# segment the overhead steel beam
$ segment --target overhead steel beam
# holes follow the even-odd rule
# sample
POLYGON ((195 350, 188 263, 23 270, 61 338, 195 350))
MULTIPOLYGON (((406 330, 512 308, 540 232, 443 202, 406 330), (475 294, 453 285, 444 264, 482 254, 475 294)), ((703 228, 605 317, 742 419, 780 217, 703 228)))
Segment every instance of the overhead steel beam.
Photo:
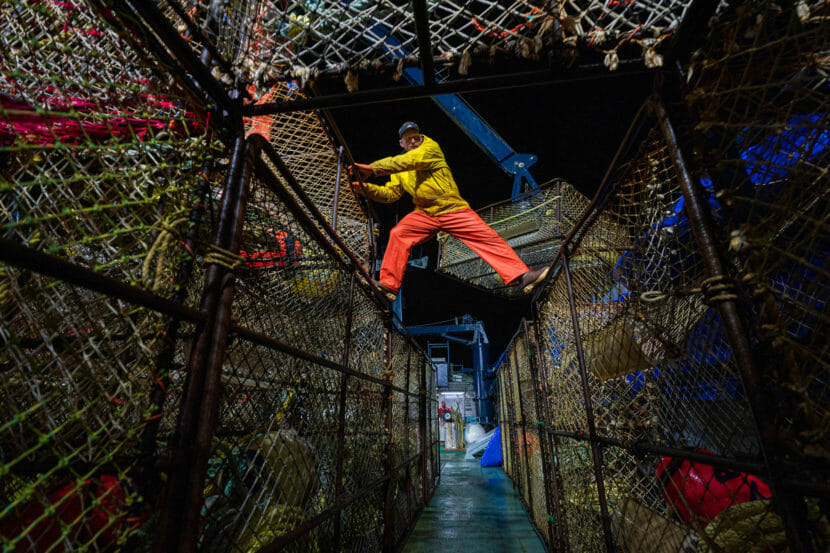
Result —
POLYGON ((419 46, 419 54, 424 82, 427 86, 433 84, 435 80, 433 62, 431 54, 431 44, 429 32, 429 25, 427 9, 425 0, 413 0, 414 13, 415 19, 417 37, 419 46))
POLYGON ((632 60, 620 63, 630 69, 611 72, 602 64, 595 64, 583 66, 577 70, 564 73, 557 73, 549 69, 502 75, 463 79, 427 85, 378 89, 342 94, 336 94, 285 102, 249 105, 242 108, 242 115, 247 116, 268 115, 283 113, 331 108, 339 108, 424 98, 442 94, 477 92, 561 83, 625 77, 654 72, 643 67, 641 60, 632 60))

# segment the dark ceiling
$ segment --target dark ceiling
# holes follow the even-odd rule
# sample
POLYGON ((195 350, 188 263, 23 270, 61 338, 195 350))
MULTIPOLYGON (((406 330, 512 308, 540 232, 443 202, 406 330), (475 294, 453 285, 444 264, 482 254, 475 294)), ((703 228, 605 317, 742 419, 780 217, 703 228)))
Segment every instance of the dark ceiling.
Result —
MULTIPOLYGON (((614 153, 641 103, 651 91, 654 74, 644 71, 625 75, 610 73, 604 78, 465 94, 464 98, 503 138, 518 153, 536 154, 539 160, 530 171, 539 184, 554 178, 563 178, 588 197, 593 196, 614 153)), ((440 144, 463 196, 475 209, 509 198, 513 179, 503 172, 428 98, 334 109, 330 113, 357 162, 366 163, 401 152, 397 143, 397 129, 404 120, 419 122, 422 131, 440 144)), ((433 323, 468 314, 482 320, 491 343, 491 359, 496 360, 518 328, 522 317, 532 318, 529 300, 506 300, 435 273, 430 266, 427 270, 409 267, 402 290, 404 303, 403 316, 405 325, 433 323)), ((388 229, 413 208, 408 196, 395 204, 375 204, 382 227, 381 244, 385 244, 388 229)), ((438 248, 433 240, 413 253, 413 258, 429 254, 433 262, 438 248)), ((363 82, 369 87, 387 86, 391 83, 363 82)), ((338 85, 331 85, 324 93, 339 92, 338 85)))

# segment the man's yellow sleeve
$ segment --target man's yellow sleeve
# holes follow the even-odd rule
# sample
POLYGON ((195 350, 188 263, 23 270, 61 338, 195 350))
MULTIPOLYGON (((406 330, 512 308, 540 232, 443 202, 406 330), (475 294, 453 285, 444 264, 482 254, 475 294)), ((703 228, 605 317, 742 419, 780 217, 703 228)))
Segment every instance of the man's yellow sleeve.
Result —
POLYGON ((392 175, 390 182, 385 185, 377 185, 366 182, 367 194, 368 198, 379 203, 392 203, 400 199, 404 192, 400 180, 396 175, 392 175))
POLYGON ((419 147, 402 154, 385 158, 372 162, 371 166, 376 176, 388 175, 401 172, 415 170, 425 170, 434 169, 443 163, 445 163, 443 154, 437 143, 431 140, 426 140, 419 147))

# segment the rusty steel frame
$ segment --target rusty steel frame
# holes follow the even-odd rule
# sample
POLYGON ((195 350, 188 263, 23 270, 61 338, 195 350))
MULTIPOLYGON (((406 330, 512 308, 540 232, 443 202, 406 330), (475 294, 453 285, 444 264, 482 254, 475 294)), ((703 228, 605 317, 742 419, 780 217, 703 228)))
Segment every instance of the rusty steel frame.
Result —
POLYGON ((569 259, 567 249, 562 247, 562 267, 567 288, 568 298, 572 322, 585 410, 588 428, 588 437, 591 448, 594 473, 600 508, 600 516, 607 553, 614 553, 615 549, 611 527, 611 523, 602 469, 603 462, 602 449, 597 437, 591 390, 587 374, 587 369, 579 325, 579 321, 569 267, 569 259))
MULTIPOLYGON (((552 474, 546 480, 552 485, 556 531, 556 542, 551 537, 551 549, 565 551, 569 549, 566 520, 561 511, 562 496, 561 483, 557 469, 557 461, 559 457, 557 449, 556 437, 548 421, 552 421, 550 410, 550 401, 543 401, 544 408, 545 434, 550 434, 550 463, 544 466, 550 467, 552 474)), ((549 380, 545 370, 545 366, 541 359, 541 349, 539 345, 544 343, 541 336, 540 326, 537 321, 534 325, 534 343, 538 368, 537 375, 539 379, 538 386, 543 398, 549 398, 551 394, 548 384, 549 380)), ((534 303, 533 307, 536 313, 540 312, 541 307, 539 303, 534 303)))
MULTIPOLYGON (((755 365, 748 332, 740 316, 737 294, 730 294, 736 298, 717 301, 717 309, 723 321, 758 434, 758 439, 761 446, 761 453, 773 493, 773 504, 783 520, 788 541, 795 553, 802 553, 809 550, 801 538, 806 525, 802 501, 781 483, 783 470, 777 462, 775 438, 776 430, 770 417, 759 371, 755 365)), ((696 244, 702 253, 702 258, 708 278, 729 278, 722 260, 722 255, 713 238, 709 216, 705 209, 699 182, 690 175, 675 129, 661 97, 654 97, 650 106, 678 171, 680 188, 685 202, 684 207, 696 244)), ((735 281, 729 281, 734 289, 735 281)))
MULTIPOLYGON (((231 98, 212 77, 206 67, 212 52, 199 59, 172 29, 154 6, 138 3, 118 7, 110 15, 146 39, 148 49, 165 61, 176 60, 169 68, 173 76, 189 86, 191 74, 197 90, 210 96, 216 105, 211 108, 229 133, 222 138, 232 146, 231 162, 225 180, 213 246, 228 251, 238 251, 250 183, 254 174, 283 201, 307 232, 350 274, 350 303, 341 360, 323 359, 269 336, 233 323, 230 312, 234 299, 234 276, 231 268, 209 262, 204 278, 199 310, 182 304, 194 260, 186 257, 176 271, 176 281, 181 285, 171 299, 166 298, 0 237, 0 261, 155 311, 167 317, 163 333, 166 341, 154 364, 161 383, 170 366, 180 323, 196 324, 195 344, 190 353, 180 414, 166 452, 160 457, 152 452, 159 422, 149 424, 142 435, 140 464, 146 474, 156 469, 167 472, 166 486, 161 490, 159 520, 152 546, 154 552, 194 552, 198 548, 204 485, 219 409, 222 362, 230 335, 341 372, 340 409, 337 433, 338 456, 335 467, 338 483, 334 505, 261 549, 275 552, 333 516, 340 517, 343 509, 384 484, 388 488, 392 473, 416 465, 421 467, 423 479, 419 509, 429 500, 440 478, 436 445, 427 426, 433 404, 426 385, 428 362, 418 362, 420 385, 417 394, 392 385, 391 381, 366 375, 349 367, 355 287, 360 285, 384 318, 385 333, 395 331, 387 305, 374 288, 368 285, 369 274, 308 197, 269 143, 255 134, 245 140, 238 101, 231 98), (402 465, 392 468, 389 448, 385 454, 386 473, 353 495, 344 496, 342 483, 345 434, 344 405, 348 381, 355 378, 385 386, 385 418, 391 423, 391 394, 400 392, 408 403, 415 401, 421 406, 419 425, 424 431, 420 451, 410 456, 409 445, 402 465), (288 191, 265 164, 262 156, 272 162, 292 192, 288 191), (428 482, 424 470, 428 463, 435 463, 432 481, 428 482)), ((185 245, 194 240, 205 211, 205 201, 195 202, 188 218, 191 224, 185 245)), ((151 391, 152 415, 160 419, 166 391, 161 384, 151 391)), ((391 505, 388 498, 380 508, 385 514, 388 549, 394 546, 391 530, 391 505)), ((414 350, 425 360, 424 350, 411 340, 407 342, 410 359, 414 350)), ((206 178, 195 191, 204 198, 211 188, 206 178)), ((391 443, 387 423, 385 441, 391 443)), ((414 525, 414 517, 406 523, 414 525)))
MULTIPOLYGON (((577 316, 568 261, 568 257, 579 245, 585 229, 597 218, 612 190, 611 176, 632 150, 648 119, 658 125, 680 176, 680 186, 695 242, 705 260, 707 276, 721 276, 726 274, 721 261, 721 254, 715 244, 701 197, 700 185, 689 174, 669 115, 659 97, 652 97, 643 104, 628 130, 591 203, 569 233, 551 266, 554 276, 562 272, 567 288, 587 418, 587 429, 575 432, 558 430, 554 425, 546 424, 546 432, 551 438, 551 447, 555 457, 556 438, 588 442, 591 448, 606 547, 613 552, 613 541, 602 474, 602 447, 617 447, 633 453, 670 456, 694 462, 703 462, 718 468, 757 474, 769 479, 776 497, 775 508, 784 521, 789 544, 797 552, 811 551, 801 538, 805 525, 800 497, 809 493, 827 497, 830 489, 819 482, 783 476, 787 465, 768 453, 774 445, 769 438, 772 434, 771 423, 765 415, 763 390, 749 341, 749 336, 740 316, 739 299, 718 302, 717 307, 724 321, 728 339, 733 348, 736 364, 749 401, 762 449, 761 461, 742 460, 659 445, 642 441, 630 443, 600 435, 596 426, 577 316)), ((558 474, 544 475, 550 480, 556 507, 559 505, 558 474)), ((568 539, 564 516, 556 515, 562 538, 568 539)), ((537 374, 535 382, 547 396, 547 379, 537 374)), ((507 436, 511 441, 518 425, 511 416, 507 436)), ((534 303, 534 315, 538 320, 541 308, 537 291, 534 303)), ((545 343, 537 327, 535 335, 537 345, 545 343)), ((511 386, 507 384, 506 394, 511 395, 511 386)), ((567 542, 561 542, 560 546, 567 550, 567 542)), ((508 410, 514 407, 509 400, 508 410)), ((550 421, 550 413, 544 415, 550 421)))
MULTIPOLYGON (((540 410, 545 412, 545 419, 548 419, 546 395, 539 384, 539 352, 535 341, 531 341, 531 334, 527 328, 531 325, 527 320, 522 319, 521 327, 524 333, 525 341, 528 353, 532 352, 528 360, 535 398, 535 411, 534 416, 536 425, 538 426, 539 444, 542 463, 542 467, 551 467, 553 458, 548 443, 549 438, 544 420, 540 414, 540 410)), ((558 508, 551 504, 555 497, 558 497, 558 489, 555 494, 551 486, 557 486, 549 478, 545 478, 543 473, 543 480, 545 496, 546 515, 548 530, 548 548, 553 550, 553 545, 557 542, 556 537, 558 530, 554 531, 554 521, 552 516, 558 521, 558 508), (556 511, 556 515, 551 514, 556 511)))
MULTIPOLYGON (((521 376, 519 370, 518 349, 513 347, 512 353, 513 359, 514 372, 516 380, 516 385, 518 406, 521 419, 520 425, 522 433, 522 437, 521 441, 524 449, 524 460, 525 482, 526 490, 521 490, 527 493, 527 498, 526 503, 523 495, 520 495, 520 500, 525 504, 525 508, 533 519, 533 492, 531 484, 530 471, 530 457, 528 449, 527 437, 528 427, 528 420, 525 413, 524 402, 522 399, 521 380, 521 376)), ((518 334, 514 337, 513 344, 515 343, 518 334)))
MULTIPOLYGON (((200 327, 189 359, 180 416, 171 442, 167 484, 161 505, 160 524, 152 550, 158 553, 175 550, 184 553, 195 551, 198 534, 198 527, 203 498, 204 481, 220 395, 220 375, 231 315, 230 306, 233 300, 233 274, 230 268, 211 262, 207 268, 200 309, 207 317, 200 327), (173 483, 185 482, 181 487, 173 483)), ((233 148, 229 173, 223 191, 222 202, 214 246, 228 251, 237 251, 252 170, 255 148, 241 136, 237 136, 233 148)))

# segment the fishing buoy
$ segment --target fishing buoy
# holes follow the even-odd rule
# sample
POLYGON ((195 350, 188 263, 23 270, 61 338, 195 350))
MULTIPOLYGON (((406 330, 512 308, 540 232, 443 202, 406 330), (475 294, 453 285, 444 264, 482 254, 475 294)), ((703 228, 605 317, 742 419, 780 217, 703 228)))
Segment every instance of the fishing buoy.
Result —
MULTIPOLYGON (((769 499, 773 496, 768 485, 754 475, 731 470, 718 469, 708 464, 664 456, 656 468, 656 477, 662 485, 664 498, 670 506, 674 507, 681 518, 687 522, 708 523, 730 506, 752 501, 769 499)), ((697 453, 714 454, 704 449, 696 449, 697 453)))

